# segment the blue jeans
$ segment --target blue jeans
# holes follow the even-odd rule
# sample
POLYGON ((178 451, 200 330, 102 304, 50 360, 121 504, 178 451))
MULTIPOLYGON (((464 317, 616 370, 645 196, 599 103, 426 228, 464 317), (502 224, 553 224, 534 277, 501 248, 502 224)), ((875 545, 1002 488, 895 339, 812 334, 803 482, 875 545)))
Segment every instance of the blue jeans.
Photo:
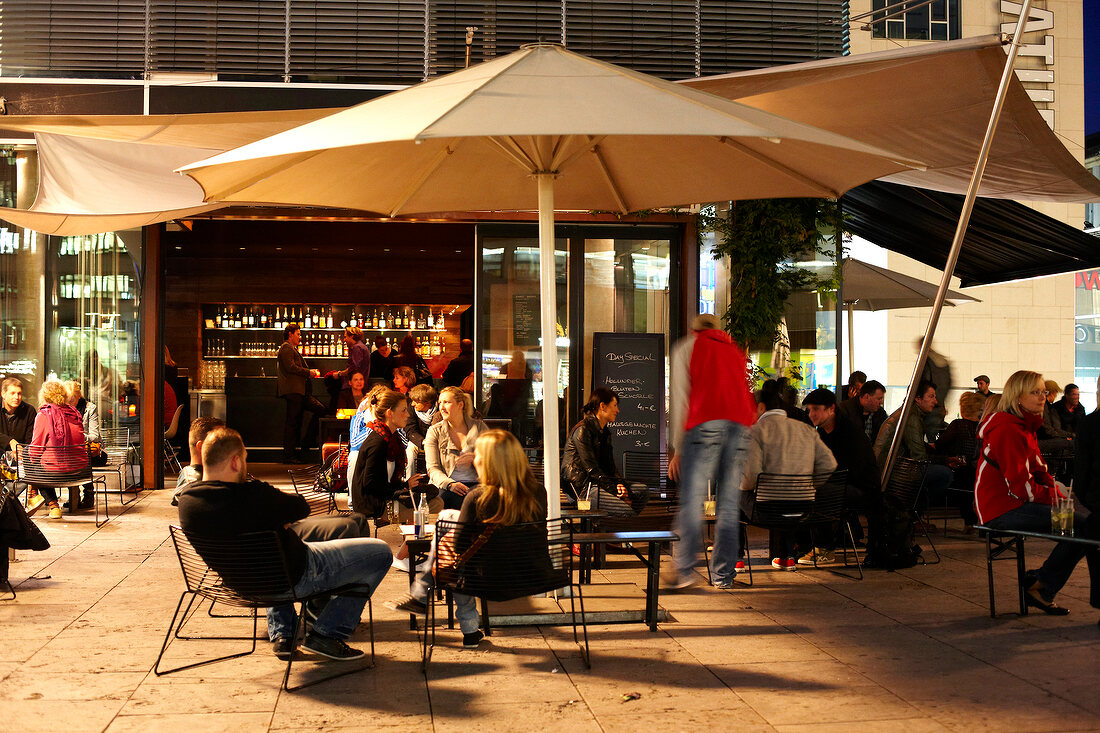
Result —
MULTIPOLYGON (((389 570, 393 559, 389 546, 383 541, 371 538, 351 538, 321 542, 306 542, 308 566, 293 590, 299 596, 306 596, 346 585, 358 584, 369 585, 373 592, 389 570)), ((326 604, 312 628, 316 634, 345 641, 357 627, 367 598, 336 596, 326 604)), ((269 639, 294 638, 297 618, 293 602, 267 609, 268 631, 269 639)))
MULTIPOLYGON (((455 592, 451 594, 455 607, 455 617, 458 621, 463 634, 475 633, 480 627, 480 615, 477 609, 475 597, 455 592)), ((427 561, 428 570, 421 574, 414 583, 411 589, 411 595, 418 600, 427 603, 429 594, 434 586, 434 577, 430 569, 435 566, 436 548, 440 538, 437 534, 433 539, 432 546, 427 561)), ((438 519, 446 521, 459 521, 459 511, 452 509, 444 509, 438 514, 438 519)))
MULTIPOLYGON (((1100 608, 1100 550, 1076 543, 1058 541, 1044 563, 1034 574, 1041 587, 1041 595, 1050 603, 1066 583, 1080 560, 1086 557, 1090 576, 1090 605, 1100 608)), ((1051 506, 1028 502, 985 523, 993 529, 1013 529, 1051 533, 1051 506)), ((1100 540, 1100 515, 1090 514, 1088 518, 1081 521, 1078 514, 1077 536, 1100 540)))
POLYGON ((745 425, 725 420, 712 420, 697 425, 685 434, 681 454, 681 478, 679 508, 674 528, 680 539, 674 546, 674 565, 681 579, 691 573, 698 557, 702 536, 702 511, 709 479, 714 489, 717 505, 714 548, 712 558, 712 580, 716 583, 730 582, 735 578, 739 544, 739 496, 748 430, 745 425))

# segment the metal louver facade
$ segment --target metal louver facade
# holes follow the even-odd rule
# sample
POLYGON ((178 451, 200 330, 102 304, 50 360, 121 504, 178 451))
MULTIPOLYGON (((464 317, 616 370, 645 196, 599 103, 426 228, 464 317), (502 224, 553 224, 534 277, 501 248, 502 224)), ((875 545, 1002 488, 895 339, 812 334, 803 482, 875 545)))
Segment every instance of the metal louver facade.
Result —
POLYGON ((845 0, 340 0, 0 0, 0 72, 3 76, 137 78, 168 72, 216 74, 223 79, 281 80, 405 84, 461 68, 465 63, 467 27, 475 27, 470 62, 484 61, 536 40, 563 42, 576 51, 672 80, 840 55, 843 51, 845 0))

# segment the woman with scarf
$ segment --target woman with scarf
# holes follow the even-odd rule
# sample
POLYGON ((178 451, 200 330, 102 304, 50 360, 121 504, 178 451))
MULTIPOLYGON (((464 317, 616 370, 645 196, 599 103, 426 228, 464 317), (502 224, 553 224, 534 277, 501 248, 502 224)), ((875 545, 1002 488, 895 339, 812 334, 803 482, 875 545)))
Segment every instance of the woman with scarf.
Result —
MULTIPOLYGON (((47 470, 63 475, 67 473, 78 473, 87 468, 88 460, 82 416, 77 410, 68 405, 68 393, 63 383, 56 380, 47 380, 41 387, 39 397, 41 405, 35 420, 31 445, 24 459, 39 464, 47 470), (72 446, 71 450, 54 450, 61 446, 72 446)), ((44 501, 47 505, 50 519, 60 519, 62 515, 55 487, 35 485, 38 496, 32 499, 28 513, 33 513, 44 501)))
POLYGON ((397 431, 405 426, 409 418, 405 397, 391 390, 374 390, 367 396, 368 413, 373 415, 374 419, 366 424, 367 434, 359 450, 351 483, 349 498, 353 511, 374 518, 376 528, 389 523, 384 519, 386 504, 407 488, 411 489, 419 484, 423 474, 413 475, 406 483, 403 479, 405 474, 406 454, 402 441, 397 431))
POLYGON ((474 445, 479 435, 488 430, 487 425, 481 420, 473 417, 472 398, 458 387, 447 387, 440 391, 438 406, 442 419, 428 429, 424 442, 427 469, 431 484, 438 488, 446 509, 461 509, 465 495, 478 484, 478 476, 474 464, 474 445))

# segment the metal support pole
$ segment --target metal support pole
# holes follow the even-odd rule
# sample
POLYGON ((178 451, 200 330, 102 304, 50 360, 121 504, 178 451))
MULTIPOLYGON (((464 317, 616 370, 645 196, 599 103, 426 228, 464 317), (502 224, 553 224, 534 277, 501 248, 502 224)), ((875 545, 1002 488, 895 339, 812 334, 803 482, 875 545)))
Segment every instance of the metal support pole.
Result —
MULTIPOLYGON (((835 264, 837 272, 837 288, 835 294, 835 319, 836 375, 836 394, 838 403, 847 397, 841 393, 844 382, 843 340, 844 342, 843 313, 844 306, 843 301, 843 255, 842 236, 837 221, 838 227, 834 234, 835 248, 835 264)), ((850 357, 847 366, 848 371, 853 370, 853 363, 850 357)), ((847 336, 850 343, 852 337, 850 324, 847 336)))
POLYGON ((916 388, 924 369, 930 347, 961 249, 980 183, 984 173, 993 137, 995 133, 1020 46, 1020 39, 1030 19, 1031 0, 1023 0, 1016 31, 1012 37, 1005 64, 982 145, 967 190, 952 244, 949 252, 910 383, 906 392, 883 471, 882 482, 883 488, 887 485, 904 431, 904 427, 911 411, 916 388))
POLYGON ((543 446, 544 478, 547 495, 548 519, 557 519, 560 515, 560 488, 558 422, 558 369, 556 301, 556 262, 554 220, 554 172, 540 172, 535 175, 538 183, 541 321, 542 346, 543 418, 543 446))

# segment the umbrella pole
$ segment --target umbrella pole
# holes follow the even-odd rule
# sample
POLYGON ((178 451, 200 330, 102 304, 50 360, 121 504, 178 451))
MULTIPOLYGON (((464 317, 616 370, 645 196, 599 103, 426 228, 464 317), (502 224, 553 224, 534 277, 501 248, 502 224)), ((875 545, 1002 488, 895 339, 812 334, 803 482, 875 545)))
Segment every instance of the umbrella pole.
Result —
MULTIPOLYGON (((910 382, 900 411, 882 475, 882 486, 886 487, 904 432, 904 427, 911 411, 917 385, 923 372, 930 347, 946 297, 968 225, 993 139, 1013 72, 1013 67, 1021 44, 1020 40, 1030 20, 1031 0, 1023 0, 1016 29, 1010 42, 1006 61, 981 148, 968 186, 951 248, 949 252, 921 346, 910 382)), ((944 396, 951 385, 944 385, 944 396)))
POLYGON ((557 519, 560 515, 560 471, 558 393, 558 370, 556 300, 556 261, 554 227, 554 173, 540 172, 535 175, 538 183, 541 320, 542 348, 543 411, 544 479, 547 495, 548 519, 557 519))
POLYGON ((847 335, 848 355, 849 359, 848 364, 849 371, 854 371, 854 324, 853 305, 849 302, 847 310, 847 335))

